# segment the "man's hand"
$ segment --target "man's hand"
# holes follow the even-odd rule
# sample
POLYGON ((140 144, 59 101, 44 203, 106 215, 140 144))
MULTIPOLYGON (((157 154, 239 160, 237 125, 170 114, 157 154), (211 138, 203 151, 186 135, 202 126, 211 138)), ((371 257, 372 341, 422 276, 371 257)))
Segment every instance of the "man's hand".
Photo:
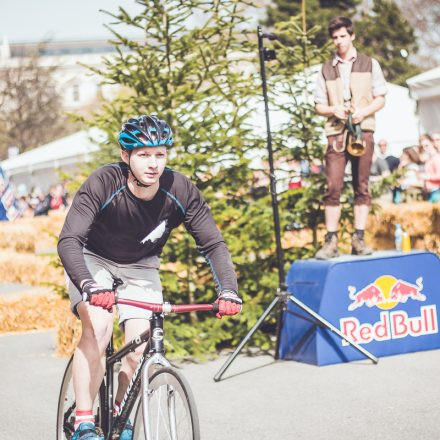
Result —
POLYGON ((89 301, 91 305, 102 307, 110 312, 112 312, 113 305, 115 304, 115 292, 108 288, 101 286, 92 280, 87 280, 82 286, 83 301, 89 301))
POLYGON ((358 124, 362 122, 363 120, 367 115, 364 109, 357 109, 353 112, 352 116, 352 120, 353 124, 358 124))
POLYGON ((337 117, 338 119, 342 120, 346 120, 348 116, 349 110, 348 106, 346 105, 335 105, 333 108, 333 115, 337 117))
POLYGON ((242 308, 242 299, 234 292, 229 290, 225 290, 219 293, 218 299, 214 302, 219 305, 219 311, 216 315, 220 320, 223 315, 234 315, 240 313, 242 308))

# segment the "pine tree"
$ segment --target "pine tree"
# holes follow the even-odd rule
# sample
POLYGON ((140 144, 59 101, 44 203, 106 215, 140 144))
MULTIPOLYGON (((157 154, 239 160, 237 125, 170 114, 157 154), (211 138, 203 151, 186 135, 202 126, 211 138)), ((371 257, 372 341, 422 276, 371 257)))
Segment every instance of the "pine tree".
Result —
POLYGON ((418 48, 415 35, 413 29, 393 0, 374 0, 372 11, 363 12, 360 19, 356 24, 356 37, 355 46, 367 54, 374 57, 379 61, 387 81, 402 85, 406 85, 406 80, 420 72, 420 69, 408 60, 408 56, 417 53, 418 48))
POLYGON ((317 231, 323 220, 322 196, 325 190, 325 178, 323 173, 310 172, 310 166, 315 163, 322 165, 325 148, 325 139, 323 131, 323 118, 317 117, 314 106, 313 93, 316 79, 316 66, 324 61, 329 55, 328 45, 321 48, 312 43, 319 30, 317 26, 307 29, 306 11, 304 9, 301 14, 291 18, 287 21, 276 23, 276 33, 280 39, 273 44, 277 54, 277 61, 270 64, 269 87, 271 94, 271 108, 286 115, 286 120, 274 133, 275 154, 278 159, 288 158, 298 164, 306 164, 308 170, 297 170, 301 175, 302 188, 283 192, 281 196, 281 207, 283 228, 304 229, 312 232, 312 241, 305 245, 286 248, 287 260, 293 260, 313 255, 318 245, 317 231))
MULTIPOLYGON (((318 47, 323 47, 328 41, 327 23, 336 16, 352 16, 355 12, 361 0, 337 0, 333 1, 327 0, 307 0, 306 28, 310 30, 316 26, 318 26, 313 34, 309 34, 312 43, 318 47)), ((277 23, 289 21, 290 17, 299 17, 302 12, 302 0, 274 0, 273 6, 269 6, 267 10, 267 18, 266 25, 273 26, 277 23)))
MULTIPOLYGON (((312 40, 313 44, 322 47, 329 41, 327 26, 330 19, 340 15, 352 18, 355 25, 355 32, 356 36, 355 45, 359 50, 373 56, 378 60, 384 71, 386 80, 398 84, 405 85, 405 80, 419 72, 418 68, 409 61, 410 56, 417 52, 416 38, 413 29, 393 0, 373 0, 373 5, 371 9, 361 7, 359 0, 345 1, 307 0, 307 29, 320 26, 312 40)), ((272 26, 279 21, 288 20, 288 16, 295 16, 300 13, 301 0, 288 1, 284 0, 274 0, 275 6, 268 9, 268 17, 267 24, 272 26)))
MULTIPOLYGON (((114 31, 113 43, 117 51, 117 57, 106 59, 104 68, 96 71, 108 82, 121 84, 126 90, 117 99, 106 103, 93 122, 108 133, 108 141, 102 147, 93 166, 118 160, 117 134, 122 122, 133 115, 153 113, 168 121, 174 131, 175 145, 170 152, 170 166, 190 177, 202 192, 231 252, 238 276, 239 288, 246 305, 243 313, 233 319, 214 320, 196 316, 175 318, 168 325, 168 341, 173 342, 169 348, 179 355, 190 353, 197 355, 214 350, 223 344, 237 343, 275 294, 277 277, 274 258, 271 208, 267 198, 256 199, 253 192, 254 173, 249 167, 253 153, 265 147, 264 141, 251 126, 253 111, 260 94, 256 64, 257 52, 255 38, 251 38, 242 9, 250 3, 239 0, 142 1, 143 11, 136 16, 129 16, 123 8, 111 15, 116 21, 145 30, 145 41, 131 40, 114 31), (188 26, 195 13, 204 20, 202 24, 192 27, 188 26)), ((166 299, 175 302, 211 301, 215 298, 214 285, 209 267, 197 251, 191 237, 180 227, 172 235, 163 251, 162 280, 166 299)), ((268 347, 268 336, 263 333, 256 336, 256 344, 268 347)))

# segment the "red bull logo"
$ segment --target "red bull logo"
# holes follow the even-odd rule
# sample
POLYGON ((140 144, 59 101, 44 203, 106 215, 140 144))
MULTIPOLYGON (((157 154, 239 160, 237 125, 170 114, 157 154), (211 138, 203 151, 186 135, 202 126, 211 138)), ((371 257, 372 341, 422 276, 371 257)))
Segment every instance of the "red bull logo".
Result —
MULTIPOLYGON (((421 292, 423 288, 423 280, 420 276, 414 284, 408 282, 389 275, 378 277, 374 282, 359 290, 352 286, 348 286, 349 297, 351 301, 347 310, 352 311, 364 306, 371 308, 376 307, 385 311, 380 313, 380 320, 374 323, 362 323, 355 317, 348 317, 340 319, 340 327, 342 332, 353 341, 359 343, 368 343, 374 340, 379 341, 402 338, 409 336, 416 337, 431 334, 438 333, 437 311, 435 304, 420 307, 420 316, 409 317, 406 311, 399 310, 388 312, 400 303, 406 303, 409 299, 417 301, 426 301, 426 296, 421 292)), ((346 341, 342 341, 343 345, 347 345, 346 341)))
POLYGON ((372 283, 358 291, 352 286, 348 286, 349 296, 352 301, 347 310, 352 311, 360 307, 365 305, 370 308, 374 306, 384 310, 388 310, 393 308, 400 303, 406 303, 408 299, 419 301, 426 301, 426 296, 420 292, 423 288, 423 280, 420 276, 416 281, 416 285, 389 275, 385 275, 378 278, 372 283))

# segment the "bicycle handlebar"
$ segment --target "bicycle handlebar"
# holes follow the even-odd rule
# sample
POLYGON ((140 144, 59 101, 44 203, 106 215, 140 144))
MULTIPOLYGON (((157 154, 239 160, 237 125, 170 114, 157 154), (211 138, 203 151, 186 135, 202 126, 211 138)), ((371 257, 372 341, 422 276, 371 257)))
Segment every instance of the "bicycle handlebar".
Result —
POLYGON ((209 304, 191 304, 177 305, 166 302, 162 304, 158 303, 152 303, 121 298, 117 298, 116 303, 120 304, 133 306, 154 312, 161 313, 185 313, 195 311, 211 311, 214 313, 219 313, 219 306, 217 303, 209 304))

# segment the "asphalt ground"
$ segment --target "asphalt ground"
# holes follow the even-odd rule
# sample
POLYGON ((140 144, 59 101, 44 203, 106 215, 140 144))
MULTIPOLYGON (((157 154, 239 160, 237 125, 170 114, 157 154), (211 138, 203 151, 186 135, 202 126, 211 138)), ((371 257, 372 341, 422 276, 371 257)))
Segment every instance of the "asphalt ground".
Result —
MULTIPOLYGON (((180 364, 181 370, 192 386, 199 412, 203 440, 290 440, 294 439, 315 440, 327 439, 336 440, 370 439, 399 440, 440 439, 440 349, 409 354, 381 358, 377 365, 364 361, 320 367, 289 361, 274 361, 272 357, 264 355, 247 356, 241 355, 232 363, 220 382, 215 383, 212 378, 227 359, 223 356, 216 360, 202 364, 186 363, 180 364)), ((59 386, 67 359, 55 357, 55 331, 0 335, 0 410, 0 439, 26 440, 55 439, 55 417, 59 386)))

